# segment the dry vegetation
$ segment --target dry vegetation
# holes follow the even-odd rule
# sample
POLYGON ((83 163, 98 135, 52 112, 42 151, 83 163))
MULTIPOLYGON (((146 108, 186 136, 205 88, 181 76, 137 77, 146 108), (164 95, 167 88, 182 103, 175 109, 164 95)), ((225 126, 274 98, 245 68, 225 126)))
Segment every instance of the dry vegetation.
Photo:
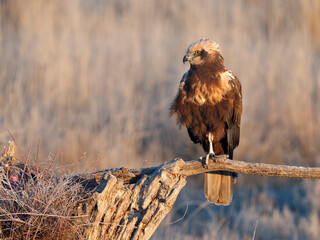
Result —
POLYGON ((25 158, 23 163, 15 163, 15 146, 11 142, 8 149, 4 150, 0 157, 0 239, 46 239, 50 240, 61 239, 83 239, 81 226, 84 224, 88 224, 84 216, 78 217, 78 207, 90 193, 82 185, 67 177, 63 178, 58 178, 51 168, 42 169, 37 165, 29 164, 30 159, 25 158))
POLYGON ((19 182, 16 186, 10 182, 10 177, 5 173, 1 171, 0 179, 1 183, 0 188, 0 219, 1 223, 0 228, 0 239, 82 239, 81 236, 79 221, 80 217, 73 217, 77 212, 77 206, 82 199, 80 197, 82 189, 79 185, 71 187, 72 182, 59 180, 51 173, 45 175, 46 171, 40 172, 32 177, 29 173, 24 171, 24 166, 20 165, 19 167, 15 167, 13 170, 24 174, 25 180, 19 182))
MULTIPOLYGON (((227 66, 237 74, 243 85, 244 107, 240 147, 236 151, 235 159, 311 166, 320 164, 320 4, 318 0, 290 0, 192 1, 149 1, 145 0, 127 1, 86 1, 2 0, 0 4, 0 122, 1 130, 0 140, 4 146, 8 139, 7 127, 22 146, 32 145, 34 150, 40 137, 40 159, 58 150, 57 161, 64 165, 76 163, 83 152, 89 153, 80 160, 91 165, 98 159, 98 168, 149 166, 179 156, 189 160, 203 154, 201 148, 190 143, 186 131, 180 131, 173 120, 168 118, 168 107, 175 93, 180 79, 187 67, 182 64, 182 57, 188 44, 195 39, 206 37, 216 40, 220 45, 227 66)), ((319 198, 319 183, 295 183, 293 190, 285 192, 287 182, 279 180, 274 184, 262 183, 254 184, 242 177, 236 187, 243 189, 247 183, 246 191, 236 191, 233 205, 223 210, 207 205, 201 205, 205 199, 199 192, 198 180, 189 184, 187 189, 181 196, 174 218, 182 212, 189 198, 189 214, 182 224, 182 232, 177 231, 177 225, 164 226, 155 237, 165 235, 169 238, 178 232, 183 240, 188 236, 211 239, 211 237, 240 239, 251 238, 257 218, 259 222, 256 235, 257 239, 270 239, 266 233, 292 239, 303 236, 309 239, 316 239, 319 224, 319 204, 314 200, 319 198), (196 232, 191 226, 197 226, 195 219, 201 220, 202 224, 196 232)), ((84 164, 80 164, 76 171, 84 171, 84 164)))

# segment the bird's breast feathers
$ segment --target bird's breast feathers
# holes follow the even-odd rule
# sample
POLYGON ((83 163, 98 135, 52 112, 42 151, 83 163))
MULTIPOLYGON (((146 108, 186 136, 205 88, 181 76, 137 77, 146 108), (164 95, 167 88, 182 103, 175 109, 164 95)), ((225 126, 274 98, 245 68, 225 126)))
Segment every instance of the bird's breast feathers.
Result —
POLYGON ((235 78, 234 74, 231 71, 227 70, 216 75, 214 78, 204 79, 199 76, 188 76, 188 72, 184 75, 180 83, 179 90, 182 97, 182 102, 187 102, 195 104, 200 106, 206 103, 212 105, 214 105, 221 101, 226 95, 235 85, 233 81, 235 78))

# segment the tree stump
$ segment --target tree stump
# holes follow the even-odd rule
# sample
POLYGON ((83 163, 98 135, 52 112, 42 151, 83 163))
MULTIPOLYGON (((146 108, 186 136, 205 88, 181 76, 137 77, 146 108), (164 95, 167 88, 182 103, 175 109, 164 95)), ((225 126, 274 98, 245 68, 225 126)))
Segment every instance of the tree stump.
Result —
POLYGON ((141 177, 133 181, 127 182, 114 176, 111 171, 104 173, 102 177, 98 180, 99 184, 92 196, 87 202, 82 203, 79 207, 79 215, 88 215, 87 221, 91 223, 84 230, 84 235, 88 240, 107 239, 149 239, 162 221, 171 209, 180 191, 186 183, 186 176, 179 173, 185 164, 182 159, 177 159, 160 166, 150 175, 141 175, 141 177))

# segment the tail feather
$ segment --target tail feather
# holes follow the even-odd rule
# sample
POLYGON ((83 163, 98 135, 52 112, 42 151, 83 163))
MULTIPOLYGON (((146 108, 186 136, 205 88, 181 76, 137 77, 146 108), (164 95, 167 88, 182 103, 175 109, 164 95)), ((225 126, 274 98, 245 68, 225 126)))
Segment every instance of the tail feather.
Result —
POLYGON ((232 185, 233 181, 232 177, 233 173, 232 172, 220 171, 216 171, 218 172, 213 172, 205 173, 205 193, 206 197, 209 201, 218 205, 229 205, 232 200, 232 185))

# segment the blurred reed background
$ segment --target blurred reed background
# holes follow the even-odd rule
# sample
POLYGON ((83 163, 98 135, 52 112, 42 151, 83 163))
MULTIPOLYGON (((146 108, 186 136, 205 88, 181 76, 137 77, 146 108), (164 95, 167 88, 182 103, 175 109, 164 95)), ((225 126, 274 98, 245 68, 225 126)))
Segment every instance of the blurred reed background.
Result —
MULTIPOLYGON (((37 151, 37 143, 40 138, 40 155, 44 165, 49 155, 57 153, 56 162, 66 169, 73 168, 83 152, 87 153, 77 168, 78 172, 93 168, 95 161, 99 169, 124 166, 129 168, 155 165, 179 156, 187 160, 203 155, 201 147, 191 143, 185 129, 180 130, 168 116, 169 105, 176 93, 180 79, 189 66, 182 64, 182 58, 188 45, 199 38, 207 37, 219 43, 226 64, 238 77, 243 85, 244 110, 242 121, 240 146, 235 152, 235 159, 248 161, 311 166, 320 166, 320 2, 316 0, 249 0, 233 1, 187 0, 183 1, 111 0, 107 1, 61 0, 52 1, 36 0, 1 0, 0 6, 0 141, 3 146, 11 138, 6 129, 10 131, 19 145, 26 152, 30 147, 33 157, 37 151)), ((257 239, 302 239, 316 239, 318 233, 320 205, 315 199, 320 198, 320 185, 316 182, 259 178, 241 176, 236 186, 235 199, 229 208, 219 208, 206 204, 201 188, 202 177, 191 178, 186 190, 182 194, 171 217, 179 216, 189 198, 189 213, 194 216, 177 225, 170 225, 159 229, 153 238, 192 239, 251 239, 256 221, 260 218, 257 233, 257 239)))

